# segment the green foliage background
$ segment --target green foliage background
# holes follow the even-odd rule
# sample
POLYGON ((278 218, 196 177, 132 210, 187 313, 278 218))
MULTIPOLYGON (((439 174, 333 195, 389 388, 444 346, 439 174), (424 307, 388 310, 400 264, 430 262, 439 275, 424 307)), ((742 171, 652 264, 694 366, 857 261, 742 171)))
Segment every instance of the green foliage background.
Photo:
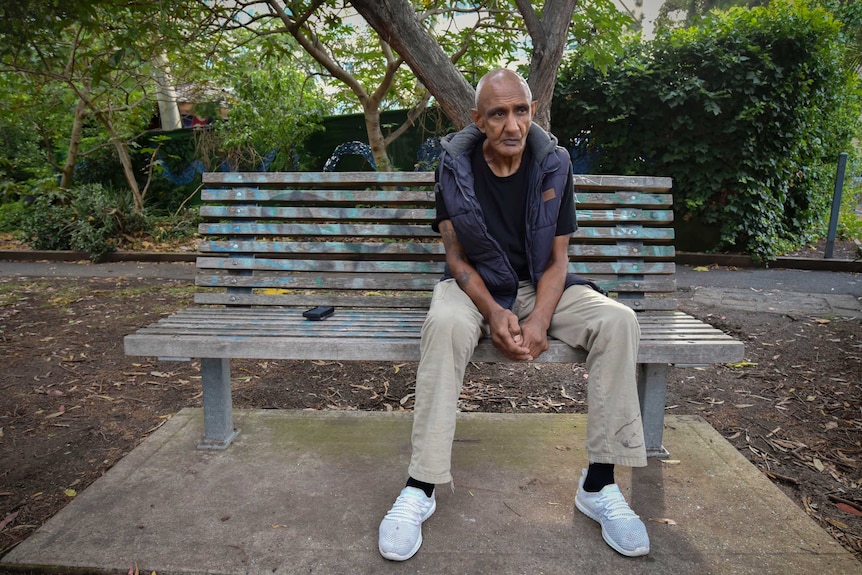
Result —
POLYGON ((632 43, 605 75, 591 66, 571 61, 562 70, 552 112, 553 131, 584 154, 593 154, 592 172, 672 176, 679 230, 689 223, 701 230, 712 228, 717 232, 709 247, 744 251, 764 262, 825 232, 838 153, 853 151, 852 139, 859 136, 862 95, 859 78, 848 63, 845 29, 826 9, 803 1, 774 0, 769 7, 713 12, 694 27, 661 32, 652 43, 632 43))

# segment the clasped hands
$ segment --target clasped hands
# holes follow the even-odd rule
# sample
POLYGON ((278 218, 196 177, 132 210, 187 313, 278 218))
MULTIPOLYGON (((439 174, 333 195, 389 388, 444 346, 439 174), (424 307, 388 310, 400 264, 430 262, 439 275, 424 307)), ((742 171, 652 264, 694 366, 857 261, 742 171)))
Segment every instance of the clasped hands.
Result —
POLYGON ((494 312, 488 320, 491 337, 494 345, 508 358, 515 361, 531 361, 539 357, 548 348, 547 329, 541 326, 529 316, 521 323, 515 314, 507 309, 501 309, 494 312))

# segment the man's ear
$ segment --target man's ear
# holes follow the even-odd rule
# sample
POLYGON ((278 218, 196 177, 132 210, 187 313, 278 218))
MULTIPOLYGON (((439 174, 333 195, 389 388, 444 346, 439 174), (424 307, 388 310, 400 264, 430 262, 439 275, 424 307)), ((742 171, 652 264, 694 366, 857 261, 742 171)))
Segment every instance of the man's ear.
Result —
POLYGON ((475 125, 476 124, 480 131, 484 133, 484 122, 482 122, 482 117, 477 109, 473 108, 471 112, 472 119, 475 125))
POLYGON ((537 111, 538 101, 534 100, 531 104, 531 116, 535 117, 537 111))

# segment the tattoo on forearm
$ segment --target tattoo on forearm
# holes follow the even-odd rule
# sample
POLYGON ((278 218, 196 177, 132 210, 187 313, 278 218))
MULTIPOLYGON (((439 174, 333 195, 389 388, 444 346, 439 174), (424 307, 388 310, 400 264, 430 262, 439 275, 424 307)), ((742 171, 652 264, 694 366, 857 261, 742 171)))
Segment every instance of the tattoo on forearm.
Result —
POLYGON ((440 229, 445 249, 447 253, 459 260, 463 261, 467 261, 466 255, 451 224, 442 225, 440 229))
POLYGON ((454 278, 459 286, 464 290, 469 283, 472 275, 469 271, 464 271, 457 274, 454 278))

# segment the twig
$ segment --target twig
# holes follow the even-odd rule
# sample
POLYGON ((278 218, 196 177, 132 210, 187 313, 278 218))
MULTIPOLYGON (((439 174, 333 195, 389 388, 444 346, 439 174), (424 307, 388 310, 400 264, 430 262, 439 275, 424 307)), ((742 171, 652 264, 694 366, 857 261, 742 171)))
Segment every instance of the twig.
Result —
POLYGON ((780 474, 773 471, 763 471, 767 476, 771 478, 793 484, 793 485, 797 485, 800 483, 795 478, 780 474))

